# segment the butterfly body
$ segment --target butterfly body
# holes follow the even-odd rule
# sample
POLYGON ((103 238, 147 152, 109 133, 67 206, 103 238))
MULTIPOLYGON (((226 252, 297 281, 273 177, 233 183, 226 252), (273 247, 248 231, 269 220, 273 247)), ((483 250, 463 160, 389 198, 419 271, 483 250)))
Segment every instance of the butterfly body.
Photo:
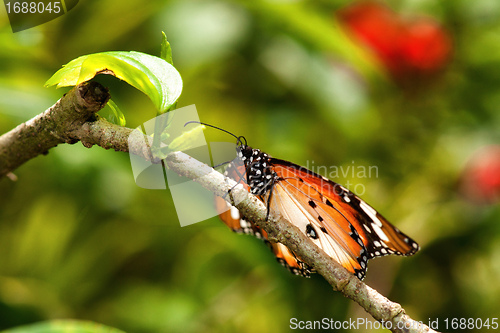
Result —
MULTIPOLYGON (((244 185, 247 190, 258 197, 266 205, 268 212, 277 212, 297 227, 331 257, 360 279, 365 277, 368 259, 391 254, 402 255, 412 255, 419 250, 418 244, 389 223, 383 216, 357 196, 342 186, 324 177, 294 163, 274 158, 258 149, 254 149, 243 143, 237 147, 238 158, 230 164, 225 173, 229 177, 244 185)), ((234 206, 227 210, 229 203, 217 196, 216 203, 221 218, 233 231, 251 234, 263 239, 270 247, 279 261, 296 275, 308 276, 314 270, 283 244, 268 240, 267 233, 252 222, 245 219, 234 206)))

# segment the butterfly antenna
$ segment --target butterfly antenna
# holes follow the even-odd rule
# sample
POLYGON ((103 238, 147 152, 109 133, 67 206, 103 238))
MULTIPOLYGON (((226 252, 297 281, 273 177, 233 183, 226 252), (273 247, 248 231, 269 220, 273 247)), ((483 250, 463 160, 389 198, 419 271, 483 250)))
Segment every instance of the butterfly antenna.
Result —
POLYGON ((233 161, 225 161, 227 162, 223 162, 212 167, 214 168, 214 169, 224 165, 227 164, 231 163, 233 161))
POLYGON ((239 136, 239 137, 228 131, 210 124, 205 123, 197 121, 190 121, 185 123, 184 127, 189 124, 192 123, 194 123, 204 125, 219 130, 228 134, 232 136, 237 139, 237 143, 238 145, 244 141, 244 144, 246 147, 247 143, 246 138, 242 137, 244 136, 239 136))

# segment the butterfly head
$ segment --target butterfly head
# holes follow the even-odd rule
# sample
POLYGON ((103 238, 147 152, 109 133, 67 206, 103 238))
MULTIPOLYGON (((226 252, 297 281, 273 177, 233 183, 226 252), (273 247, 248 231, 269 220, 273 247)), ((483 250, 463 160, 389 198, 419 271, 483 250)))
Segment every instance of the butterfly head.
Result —
POLYGON ((269 191, 274 184, 276 177, 276 175, 272 168, 270 161, 270 156, 258 149, 254 149, 245 144, 242 143, 237 146, 238 157, 244 165, 246 169, 246 173, 247 183, 251 189, 251 193, 257 195, 264 195, 269 191))

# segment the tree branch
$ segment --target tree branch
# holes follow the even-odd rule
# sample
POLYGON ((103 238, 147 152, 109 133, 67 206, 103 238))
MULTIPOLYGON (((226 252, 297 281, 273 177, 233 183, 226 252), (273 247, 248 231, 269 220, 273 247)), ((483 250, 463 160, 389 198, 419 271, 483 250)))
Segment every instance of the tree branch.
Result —
MULTIPOLYGON (((339 291, 360 305, 377 320, 381 322, 393 332, 435 332, 430 328, 411 319, 400 305, 391 301, 356 278, 319 248, 297 228, 282 217, 271 213, 266 221, 267 210, 262 202, 243 188, 210 167, 181 152, 176 152, 168 155, 165 161, 168 167, 180 175, 192 179, 217 195, 224 196, 231 190, 231 201, 238 202, 236 206, 242 214, 266 231, 270 239, 284 244, 310 265, 330 283, 334 290, 339 291)), ((161 161, 154 159, 149 147, 138 141, 129 146, 129 136, 134 130, 112 124, 100 117, 95 117, 94 113, 101 109, 110 97, 107 90, 98 84, 92 83, 77 86, 45 112, 0 137, 0 178, 28 160, 46 152, 60 143, 74 143, 80 140, 85 147, 98 145, 106 149, 112 149, 137 155, 155 164, 161 161)))
POLYGON ((48 150, 62 143, 74 143, 78 141, 74 134, 106 104, 109 99, 108 90, 98 83, 91 82, 82 84, 74 88, 66 94, 55 104, 43 113, 20 125, 0 137, 0 178, 8 174, 29 160, 41 154, 46 154, 48 150))

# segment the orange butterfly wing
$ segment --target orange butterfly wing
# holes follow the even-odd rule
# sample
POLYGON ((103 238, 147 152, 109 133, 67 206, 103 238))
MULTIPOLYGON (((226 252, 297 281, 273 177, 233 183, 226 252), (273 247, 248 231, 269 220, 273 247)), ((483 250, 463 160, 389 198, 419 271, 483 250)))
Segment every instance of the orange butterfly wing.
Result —
MULTIPOLYGON (((271 209, 277 209, 290 221, 296 225, 330 256, 360 278, 364 276, 368 259, 389 254, 406 255, 412 255, 419 250, 417 243, 390 224, 387 220, 361 199, 340 185, 293 163, 272 158, 270 162, 273 166, 278 178, 275 182, 270 205, 271 209)), ((264 200, 270 199, 268 193, 264 200)))

